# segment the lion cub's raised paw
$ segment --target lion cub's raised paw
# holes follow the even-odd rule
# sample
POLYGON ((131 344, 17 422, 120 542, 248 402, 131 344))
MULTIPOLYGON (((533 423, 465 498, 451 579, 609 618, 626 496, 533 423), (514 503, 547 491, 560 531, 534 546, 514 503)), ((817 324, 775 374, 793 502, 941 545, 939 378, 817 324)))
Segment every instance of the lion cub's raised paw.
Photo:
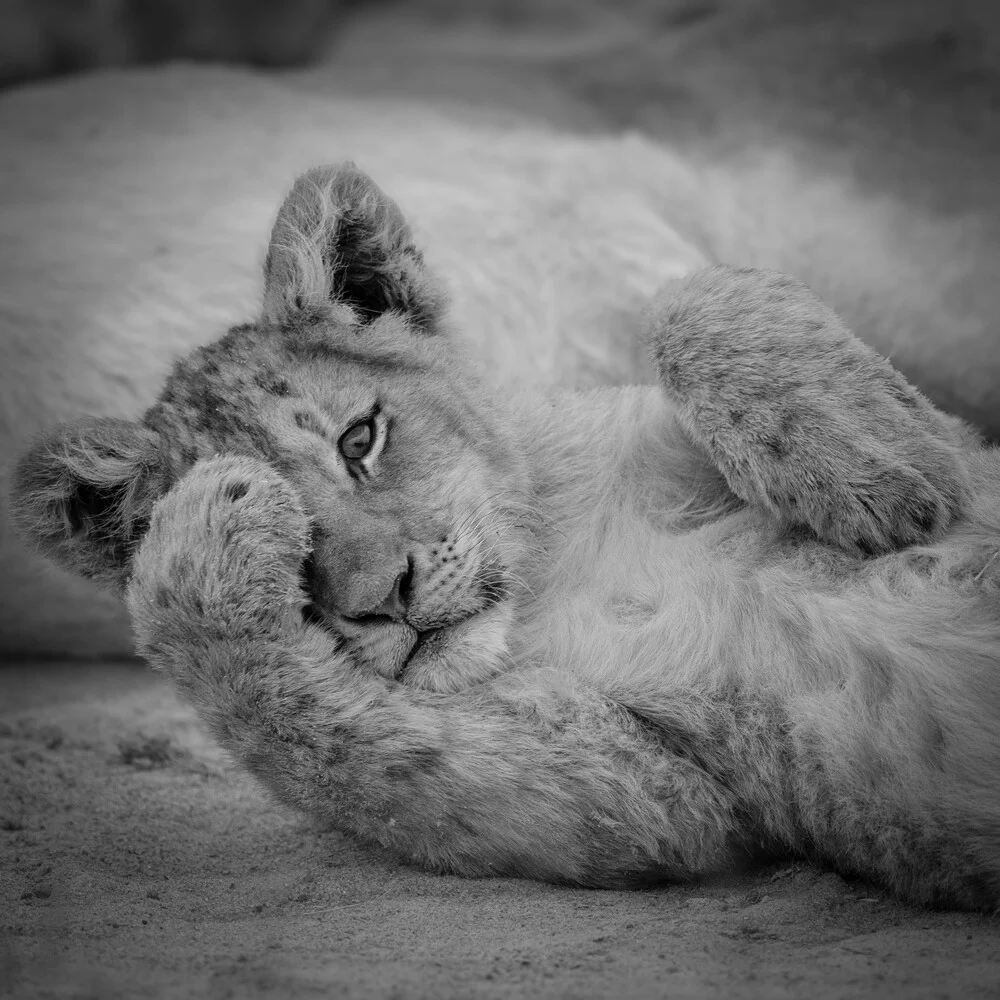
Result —
POLYGON ((939 535, 959 514, 968 495, 967 478, 957 445, 962 432, 958 423, 940 413, 885 360, 864 344, 802 282, 781 273, 719 266, 669 284, 659 295, 650 314, 651 345, 664 387, 677 406, 684 425, 724 474, 733 492, 746 501, 762 505, 787 524, 809 526, 822 540, 864 555, 881 554, 939 535))
POLYGON ((189 641, 199 633, 212 635, 246 633, 270 635, 300 619, 305 597, 300 584, 303 561, 309 549, 309 524, 298 497, 286 481, 267 464, 249 457, 225 457, 198 462, 154 507, 150 527, 136 557, 127 596, 140 653, 155 633, 161 647, 164 635, 174 635, 179 642, 189 641))

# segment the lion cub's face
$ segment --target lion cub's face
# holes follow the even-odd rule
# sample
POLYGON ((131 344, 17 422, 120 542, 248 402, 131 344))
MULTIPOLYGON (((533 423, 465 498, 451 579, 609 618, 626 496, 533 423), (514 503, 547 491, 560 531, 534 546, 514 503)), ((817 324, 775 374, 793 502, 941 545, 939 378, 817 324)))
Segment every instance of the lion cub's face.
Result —
POLYGON ((516 567, 527 538, 523 464, 483 391, 461 368, 439 330, 445 302, 397 206, 353 166, 314 169, 299 179, 278 214, 265 263, 264 309, 259 322, 235 329, 177 364, 156 404, 138 421, 90 420, 56 429, 23 458, 15 480, 16 504, 21 527, 60 561, 83 574, 122 584, 154 503, 195 461, 220 454, 251 454, 270 462, 297 487, 313 523, 313 551, 303 571, 312 617, 342 636, 358 661, 384 674, 439 688, 460 687, 503 668, 507 630, 517 598, 516 567))
POLYGON ((320 321, 278 328, 238 327, 220 341, 196 352, 177 366, 159 400, 143 420, 163 444, 169 466, 177 473, 196 460, 218 454, 254 454, 271 463, 297 487, 313 525, 313 552, 305 568, 312 616, 344 637, 357 660, 388 676, 400 677, 408 666, 444 667, 443 659, 455 659, 455 642, 492 650, 495 670, 501 667, 526 523, 521 463, 481 388, 455 364, 445 340, 412 331, 405 316, 389 314, 362 325, 346 308, 320 321))

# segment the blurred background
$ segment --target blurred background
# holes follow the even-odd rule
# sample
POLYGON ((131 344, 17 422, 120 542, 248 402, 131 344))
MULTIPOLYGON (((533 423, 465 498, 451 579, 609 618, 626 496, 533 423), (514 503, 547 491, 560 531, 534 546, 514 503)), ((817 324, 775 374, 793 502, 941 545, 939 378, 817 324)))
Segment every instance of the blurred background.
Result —
MULTIPOLYGON (((0 83, 5 86, 102 67, 184 60, 242 63, 275 69, 327 63, 343 84, 547 116, 573 128, 639 128, 654 133, 667 127, 675 140, 682 125, 701 136, 712 133, 728 143, 766 138, 767 129, 796 133, 809 146, 836 158, 861 135, 890 159, 882 164, 903 185, 918 171, 931 134, 950 152, 967 143, 995 157, 1000 106, 1000 4, 990 0, 497 0, 0 0, 0 83)), ((859 168, 877 174, 877 154, 859 168)), ((948 191, 956 178, 940 177, 948 191)))
POLYGON ((1000 3, 991 0, 257 0, 0 0, 0 86, 11 88, 103 67, 183 61, 247 64, 306 88, 348 95, 400 96, 498 121, 506 114, 578 132, 638 131, 707 162, 776 143, 808 169, 850 177, 863 191, 886 192, 923 210, 954 216, 974 216, 985 246, 997 247, 1000 233, 1000 3))

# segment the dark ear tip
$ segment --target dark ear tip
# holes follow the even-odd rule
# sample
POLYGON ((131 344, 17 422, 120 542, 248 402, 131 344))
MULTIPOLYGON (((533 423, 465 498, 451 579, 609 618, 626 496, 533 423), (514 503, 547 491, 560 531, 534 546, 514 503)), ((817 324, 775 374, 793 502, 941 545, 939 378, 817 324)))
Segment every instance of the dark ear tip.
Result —
POLYGON ((58 451, 57 442, 61 440, 69 430, 70 425, 61 425, 40 435, 17 459, 13 466, 8 488, 11 514, 15 523, 27 527, 35 522, 34 511, 48 500, 59 488, 65 478, 57 459, 58 451))
POLYGON ((47 441, 43 438, 22 454, 12 468, 8 488, 9 517, 16 534, 29 546, 65 566, 69 562, 66 551, 72 540, 74 528, 70 519, 67 498, 68 484, 61 480, 58 470, 50 456, 47 441))
POLYGON ((298 177, 279 215, 279 222, 283 216, 290 216, 298 222, 298 216, 304 214, 307 219, 318 221, 325 217, 343 218, 354 224, 369 228, 383 239, 390 238, 391 234, 409 239, 409 227, 399 206, 372 178, 352 161, 347 160, 337 164, 313 167, 298 177))
POLYGON ((295 280, 297 275, 310 275, 310 268, 303 265, 312 247, 319 254, 325 269, 337 269, 341 258, 350 259, 379 247, 383 253, 402 249, 411 239, 408 225, 400 208, 373 180, 351 160, 337 164, 316 166, 299 175, 284 200, 275 219, 265 265, 265 277, 267 282, 295 280))
POLYGON ((355 161, 348 159, 337 163, 316 165, 306 170, 296 178, 293 188, 303 183, 308 183, 323 186, 333 183, 356 180, 374 183, 368 175, 358 167, 355 161))
POLYGON ((321 164, 308 169, 298 176, 293 185, 293 190, 303 184, 321 188, 365 187, 380 191, 373 179, 352 160, 344 160, 333 164, 321 164))
POLYGON ((344 200, 354 201, 359 195, 377 193, 382 200, 388 198, 369 175, 358 167, 354 161, 347 160, 339 163, 314 166, 298 176, 295 180, 288 198, 293 202, 303 195, 309 201, 315 199, 317 193, 336 205, 341 205, 344 200))

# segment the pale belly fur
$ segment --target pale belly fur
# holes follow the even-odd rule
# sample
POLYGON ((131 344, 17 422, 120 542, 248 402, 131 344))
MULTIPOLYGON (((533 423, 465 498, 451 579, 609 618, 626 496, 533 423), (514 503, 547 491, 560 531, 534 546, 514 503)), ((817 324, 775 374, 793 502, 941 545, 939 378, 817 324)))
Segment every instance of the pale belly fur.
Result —
POLYGON ((669 404, 656 389, 635 388, 563 397, 545 411, 551 439, 574 440, 576 446, 540 460, 542 494, 559 529, 551 534, 552 558, 536 584, 536 598, 515 650, 519 658, 627 700, 674 691, 767 706, 783 730, 821 728, 827 738, 846 745, 864 732, 864 746, 909 744, 918 759, 941 752, 942 730, 952 733, 948 751, 978 743, 983 736, 942 718, 978 689, 988 699, 997 700, 978 626, 983 618, 979 590, 990 554, 958 532, 935 544, 872 559, 851 555, 777 523, 768 513, 732 500, 722 480, 679 431, 669 404))

